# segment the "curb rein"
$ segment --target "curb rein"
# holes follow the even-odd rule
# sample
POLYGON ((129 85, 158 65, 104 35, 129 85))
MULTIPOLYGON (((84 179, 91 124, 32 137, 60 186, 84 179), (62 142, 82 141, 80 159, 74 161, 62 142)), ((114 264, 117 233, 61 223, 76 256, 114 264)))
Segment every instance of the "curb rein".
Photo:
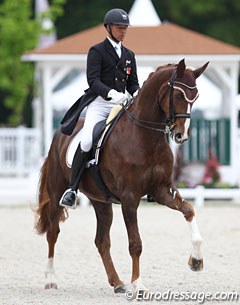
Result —
MULTIPOLYGON (((141 120, 137 118, 131 113, 127 110, 128 106, 130 106, 134 101, 133 97, 126 106, 127 107, 123 107, 124 110, 127 115, 132 122, 137 125, 144 128, 159 132, 163 132, 163 133, 167 134, 170 133, 171 135, 176 125, 176 118, 190 118, 190 114, 186 113, 187 114, 175 114, 174 108, 173 97, 174 84, 177 83, 182 85, 190 89, 192 89, 196 88, 196 86, 192 87, 190 87, 184 83, 178 82, 176 80, 177 75, 176 74, 176 69, 172 72, 172 76, 169 82, 168 83, 170 89, 169 102, 169 116, 166 121, 166 123, 160 123, 142 120, 141 120), (152 124, 155 124, 156 126, 163 125, 166 127, 164 129, 159 127, 151 127, 152 124)), ((165 92, 164 96, 167 93, 165 92)))

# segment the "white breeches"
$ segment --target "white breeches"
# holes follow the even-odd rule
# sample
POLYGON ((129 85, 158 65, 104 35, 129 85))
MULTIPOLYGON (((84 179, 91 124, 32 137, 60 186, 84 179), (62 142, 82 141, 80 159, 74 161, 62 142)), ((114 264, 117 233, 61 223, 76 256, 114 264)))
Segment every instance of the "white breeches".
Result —
POLYGON ((81 131, 81 140, 80 138, 81 145, 81 149, 86 152, 87 152, 92 148, 93 136, 93 131, 94 127, 98 122, 103 120, 107 118, 111 110, 116 103, 112 100, 108 101, 105 100, 101 97, 99 96, 89 104, 87 108, 85 120, 83 127, 81 131))

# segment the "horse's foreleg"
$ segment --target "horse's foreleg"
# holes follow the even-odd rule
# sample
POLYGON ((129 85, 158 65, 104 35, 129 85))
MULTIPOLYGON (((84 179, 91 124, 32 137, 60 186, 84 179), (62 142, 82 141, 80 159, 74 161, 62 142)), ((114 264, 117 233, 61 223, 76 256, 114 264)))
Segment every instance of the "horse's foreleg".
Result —
POLYGON ((122 204, 122 210, 126 227, 127 228, 129 244, 129 252, 132 259, 132 275, 131 280, 133 291, 134 292, 141 290, 147 291, 147 289, 143 284, 140 274, 140 256, 142 252, 142 242, 139 233, 137 219, 137 207, 134 207, 134 205, 128 204, 122 204))
POLYGON ((95 240, 96 247, 97 247, 102 259, 108 278, 109 284, 114 287, 114 293, 122 293, 126 291, 126 288, 124 284, 120 279, 116 271, 111 257, 110 250, 111 243, 110 242, 110 234, 109 234, 112 223, 113 214, 112 211, 112 206, 109 202, 105 204, 103 203, 92 202, 96 214, 97 222, 97 228, 95 240))
POLYGON ((192 252, 189 259, 188 264, 192 271, 201 271, 203 268, 203 257, 201 251, 202 238, 199 231, 195 217, 194 216, 189 224, 191 233, 191 239, 193 246, 192 252))
POLYGON ((203 259, 201 251, 202 238, 199 231, 196 220, 195 213, 193 206, 187 201, 182 198, 176 188, 172 187, 172 188, 161 189, 159 193, 157 201, 160 203, 165 205, 171 208, 182 212, 185 218, 189 224, 191 235, 191 239, 193 247, 188 263, 191 270, 196 271, 201 271, 203 268, 203 259))

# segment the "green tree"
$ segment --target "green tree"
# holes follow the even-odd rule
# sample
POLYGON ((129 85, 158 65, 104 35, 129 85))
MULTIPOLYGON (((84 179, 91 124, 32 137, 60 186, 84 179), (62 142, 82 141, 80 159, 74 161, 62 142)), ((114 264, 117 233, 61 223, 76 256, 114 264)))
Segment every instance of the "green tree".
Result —
POLYGON ((4 97, 3 103, 6 108, 10 110, 11 115, 9 117, 9 121, 11 125, 15 125, 21 122, 21 113, 33 79, 32 64, 23 64, 20 59, 21 55, 28 50, 32 49, 36 44, 39 31, 39 28, 32 18, 29 0, 16 1, 10 0, 5 0, 0 6, 0 72, 1 76, 0 81, 0 88, 2 92, 1 96, 4 97))
MULTIPOLYGON (((0 118, 1 122, 13 126, 23 123, 24 106, 33 89, 34 79, 34 64, 21 62, 21 55, 30 50, 36 47, 41 29, 40 23, 35 18, 33 11, 33 4, 31 0, 1 0, 0 3, 0 84, 0 118)), ((65 0, 53 0, 50 14, 56 19, 62 12, 62 5, 65 0)))

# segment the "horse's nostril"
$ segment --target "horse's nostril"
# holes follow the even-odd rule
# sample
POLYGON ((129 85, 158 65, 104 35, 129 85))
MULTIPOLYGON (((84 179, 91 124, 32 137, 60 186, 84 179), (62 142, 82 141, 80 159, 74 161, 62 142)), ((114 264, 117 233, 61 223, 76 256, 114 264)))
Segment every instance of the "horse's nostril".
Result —
POLYGON ((181 133, 177 133, 175 136, 176 141, 177 140, 181 140, 182 138, 182 134, 181 133))

